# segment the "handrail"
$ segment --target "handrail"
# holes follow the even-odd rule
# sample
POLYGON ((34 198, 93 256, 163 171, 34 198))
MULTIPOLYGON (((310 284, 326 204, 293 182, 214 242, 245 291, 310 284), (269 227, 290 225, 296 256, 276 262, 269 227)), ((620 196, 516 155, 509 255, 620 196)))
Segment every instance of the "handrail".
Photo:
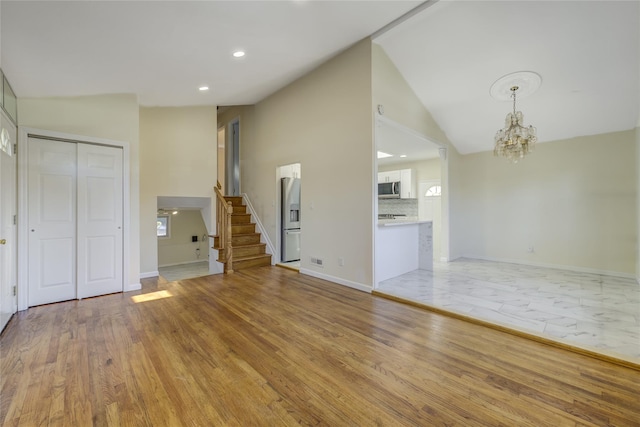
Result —
POLYGON ((216 228, 220 247, 224 249, 224 261, 223 259, 225 273, 233 273, 233 260, 231 240, 232 232, 232 221, 231 219, 233 211, 232 202, 225 199, 220 190, 220 185, 219 181, 214 189, 216 196, 216 228))

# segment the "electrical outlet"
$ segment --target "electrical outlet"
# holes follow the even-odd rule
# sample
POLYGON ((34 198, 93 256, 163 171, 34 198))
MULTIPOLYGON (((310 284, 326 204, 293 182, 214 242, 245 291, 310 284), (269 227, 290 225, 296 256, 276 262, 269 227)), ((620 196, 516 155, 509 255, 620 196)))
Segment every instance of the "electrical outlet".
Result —
POLYGON ((340 266, 344 266, 344 264, 345 266, 344 259, 343 257, 339 257, 338 260, 339 267, 340 266))
POLYGON ((527 252, 530 253, 534 253, 534 245, 533 247, 532 245, 528 247, 527 252))

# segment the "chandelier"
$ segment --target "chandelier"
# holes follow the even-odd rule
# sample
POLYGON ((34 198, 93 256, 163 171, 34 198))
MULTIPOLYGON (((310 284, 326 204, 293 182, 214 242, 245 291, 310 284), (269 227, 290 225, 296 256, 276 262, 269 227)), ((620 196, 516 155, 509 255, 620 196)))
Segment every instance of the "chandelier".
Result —
POLYGON ((523 115, 521 111, 516 111, 516 96, 519 86, 515 85, 510 88, 513 104, 513 112, 508 113, 505 120, 505 127, 497 132, 495 136, 495 142, 494 155, 505 157, 512 162, 516 163, 526 155, 533 151, 537 139, 536 132, 536 128, 532 126, 525 127, 523 124, 523 115))

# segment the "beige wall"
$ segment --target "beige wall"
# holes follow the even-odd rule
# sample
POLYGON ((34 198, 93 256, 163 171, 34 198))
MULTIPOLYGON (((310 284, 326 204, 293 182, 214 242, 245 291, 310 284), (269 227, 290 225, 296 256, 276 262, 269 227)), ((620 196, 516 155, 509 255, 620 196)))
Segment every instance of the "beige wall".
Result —
MULTIPOLYGON (((157 271, 158 263, 156 228, 157 196, 183 197, 202 197, 213 198, 216 179, 217 151, 216 111, 216 107, 182 107, 176 108, 140 107, 140 225, 141 247, 141 272, 145 275, 157 271)), ((215 199, 211 202, 215 208, 215 199)), ((215 224, 213 217, 210 224, 215 224)))
POLYGON ((60 98, 19 98, 18 103, 19 126, 29 127, 97 138, 101 138, 127 142, 130 148, 130 212, 124 213, 129 215, 130 225, 130 271, 124 275, 129 281, 129 286, 139 284, 140 270, 139 254, 140 250, 139 197, 139 115, 137 97, 133 95, 103 95, 95 96, 60 98))
POLYGON ((203 240, 203 236, 208 234, 200 210, 180 210, 178 214, 170 215, 170 237, 166 238, 157 238, 158 254, 158 265, 159 267, 199 261, 206 261, 208 252, 208 237, 203 240), (192 236, 197 236, 198 242, 192 242, 192 236))
POLYGON ((242 140, 241 157, 241 189, 248 194, 272 242, 276 242, 276 212, 277 194, 276 171, 279 166, 300 162, 303 177, 301 185, 302 209, 301 268, 310 274, 323 275, 340 283, 356 287, 371 288, 373 279, 372 229, 373 225, 373 159, 371 95, 371 43, 367 38, 256 105, 253 112, 251 137, 242 140), (311 257, 324 259, 323 269, 309 262, 311 257), (344 266, 338 266, 338 258, 344 258, 344 266))
POLYGON ((374 108, 381 104, 384 108, 384 117, 388 118, 420 133, 441 144, 449 145, 449 141, 430 114, 414 93, 398 70, 380 46, 372 43, 372 68, 373 104, 374 108))
POLYGON ((626 131, 539 144, 531 156, 515 165, 488 152, 463 156, 459 194, 462 206, 459 212, 464 242, 463 255, 484 258, 634 275, 637 242, 636 179, 635 131, 626 131), (527 251, 531 245, 534 249, 533 254, 527 251))

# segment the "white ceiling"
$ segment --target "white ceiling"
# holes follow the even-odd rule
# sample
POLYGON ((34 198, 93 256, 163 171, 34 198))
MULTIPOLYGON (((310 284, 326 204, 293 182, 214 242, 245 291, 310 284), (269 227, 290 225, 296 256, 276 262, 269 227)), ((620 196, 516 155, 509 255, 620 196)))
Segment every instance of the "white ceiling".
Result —
MULTIPOLYGON (((421 1, 375 0, 332 1, 319 0, 265 1, 19 1, 1 0, 0 63, 19 97, 72 96, 114 93, 134 93, 145 106, 234 105, 255 103, 419 5, 421 1), (230 55, 236 49, 246 50, 247 56, 238 60, 230 55), (198 92, 198 86, 209 85, 209 92, 198 92)), ((518 109, 523 111, 526 124, 537 126, 540 142, 634 128, 639 123, 640 62, 639 1, 521 1, 441 0, 376 38, 457 149, 463 153, 492 150, 494 134, 511 108, 510 101, 497 101, 489 96, 489 87, 498 78, 513 71, 530 70, 542 75, 542 86, 536 93, 518 101, 518 109)))
POLYGON ((140 104, 148 106, 221 105, 254 104, 356 42, 366 37, 418 5, 420 1, 109 1, 13 1, 1 0, 1 64, 18 97, 71 96, 117 93, 133 93, 138 95, 140 104), (232 58, 232 51, 244 49, 247 55, 241 59, 232 58), (205 94, 197 90, 202 84, 211 87, 205 94))
POLYGON ((442 0, 376 39, 386 52, 458 151, 465 153, 492 150, 495 132, 504 125, 504 118, 512 108, 511 101, 497 101, 488 94, 492 83, 505 74, 525 70, 538 72, 542 77, 542 85, 537 92, 524 99, 518 99, 517 108, 523 112, 525 124, 537 126, 539 142, 631 129, 638 125, 640 96, 639 1, 452 1, 442 0))

